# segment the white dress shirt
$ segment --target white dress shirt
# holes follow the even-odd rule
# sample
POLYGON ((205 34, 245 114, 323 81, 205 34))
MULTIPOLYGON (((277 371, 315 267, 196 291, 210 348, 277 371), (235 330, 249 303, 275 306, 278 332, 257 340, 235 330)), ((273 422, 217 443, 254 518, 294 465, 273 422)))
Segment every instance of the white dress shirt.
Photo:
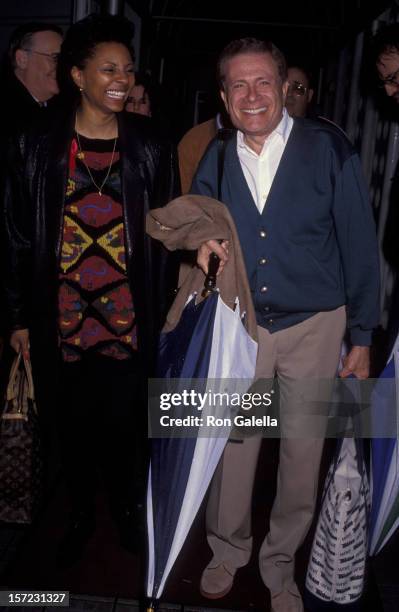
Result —
POLYGON ((284 107, 282 118, 276 128, 266 139, 259 155, 244 142, 244 134, 239 130, 237 134, 237 151, 242 170, 256 205, 260 213, 262 212, 289 136, 293 125, 293 121, 284 107))

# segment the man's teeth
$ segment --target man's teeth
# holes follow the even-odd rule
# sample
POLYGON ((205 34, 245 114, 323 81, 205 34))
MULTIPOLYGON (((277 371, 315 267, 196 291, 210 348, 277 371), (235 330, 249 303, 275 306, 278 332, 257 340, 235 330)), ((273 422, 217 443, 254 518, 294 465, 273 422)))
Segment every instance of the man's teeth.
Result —
POLYGON ((114 90, 107 90, 106 93, 109 97, 117 99, 122 99, 126 96, 126 92, 122 91, 114 90))
POLYGON ((258 114, 266 111, 266 107, 260 107, 262 108, 252 109, 242 109, 242 112, 249 114, 258 114))

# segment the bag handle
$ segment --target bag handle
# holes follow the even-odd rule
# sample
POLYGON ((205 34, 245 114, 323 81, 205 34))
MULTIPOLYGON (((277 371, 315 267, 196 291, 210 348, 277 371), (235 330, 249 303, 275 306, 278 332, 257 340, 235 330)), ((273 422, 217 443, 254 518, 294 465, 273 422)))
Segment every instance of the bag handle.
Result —
POLYGON ((33 381, 32 368, 30 360, 24 357, 23 356, 23 361, 28 384, 27 393, 27 397, 34 402, 35 398, 34 386, 33 381))
POLYGON ((16 396, 15 389, 15 384, 21 358, 21 353, 18 353, 13 362, 10 372, 9 379, 7 387, 6 396, 6 401, 11 401, 16 396))
POLYGON ((14 360, 11 369, 7 388, 6 397, 7 401, 11 401, 16 398, 16 379, 22 358, 27 381, 27 396, 30 400, 34 401, 35 397, 31 364, 29 360, 22 356, 20 351, 14 360))
MULTIPOLYGON (((359 424, 359 420, 357 418, 357 414, 353 408, 353 403, 348 415, 348 419, 353 423, 354 435, 353 441, 355 448, 357 469, 361 479, 361 485, 364 492, 367 488, 367 481, 365 481, 364 464, 365 460, 364 456, 363 441, 359 424)), ((328 490, 334 478, 335 473, 337 469, 344 438, 339 438, 337 441, 334 458, 330 465, 331 471, 329 479, 325 481, 321 504, 324 503, 328 490)), ((354 404, 361 401, 357 392, 354 396, 352 393, 350 388, 346 390, 353 395, 354 404)), ((355 381, 352 386, 352 390, 354 384, 358 385, 359 383, 358 379, 352 374, 347 378, 355 381)))

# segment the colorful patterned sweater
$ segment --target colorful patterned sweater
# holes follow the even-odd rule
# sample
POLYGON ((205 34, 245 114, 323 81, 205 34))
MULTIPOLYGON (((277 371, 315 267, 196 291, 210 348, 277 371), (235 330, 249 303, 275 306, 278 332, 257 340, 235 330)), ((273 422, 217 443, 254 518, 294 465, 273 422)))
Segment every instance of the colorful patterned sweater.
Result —
POLYGON ((117 359, 128 359, 137 348, 137 343, 134 308, 126 271, 123 214, 121 195, 120 160, 117 144, 109 175, 100 195, 88 173, 86 162, 97 185, 101 186, 110 166, 114 144, 114 140, 93 140, 79 135, 83 156, 79 153, 76 138, 72 142, 69 166, 69 174, 64 215, 63 239, 59 279, 59 336, 63 359, 67 361, 78 361, 85 352, 97 353, 117 359))

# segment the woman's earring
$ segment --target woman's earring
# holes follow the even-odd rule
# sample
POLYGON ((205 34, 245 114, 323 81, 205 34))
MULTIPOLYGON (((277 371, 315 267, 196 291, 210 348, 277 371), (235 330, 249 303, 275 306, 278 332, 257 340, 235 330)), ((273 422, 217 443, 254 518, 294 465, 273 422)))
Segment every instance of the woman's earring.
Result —
POLYGON ((82 92, 83 92, 83 87, 79 87, 79 91, 82 92))

